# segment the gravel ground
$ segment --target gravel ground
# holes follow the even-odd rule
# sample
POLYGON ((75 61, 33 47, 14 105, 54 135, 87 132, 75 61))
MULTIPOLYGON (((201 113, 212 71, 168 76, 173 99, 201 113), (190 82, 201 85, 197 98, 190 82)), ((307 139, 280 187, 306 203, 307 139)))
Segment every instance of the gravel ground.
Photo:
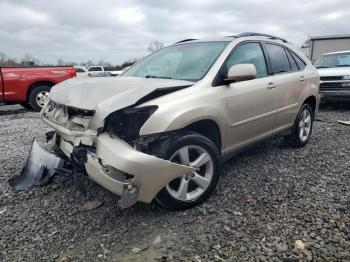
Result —
POLYGON ((29 151, 32 138, 37 137, 43 144, 43 134, 48 129, 40 120, 37 113, 28 112, 17 106, 1 106, 0 111, 0 143, 2 150, 0 162, 0 261, 151 261, 155 259, 189 261, 286 261, 311 260, 350 261, 350 127, 336 123, 337 118, 350 120, 350 107, 324 107, 319 113, 311 143, 301 150, 288 147, 283 139, 269 141, 236 157, 226 164, 218 187, 214 194, 205 204, 184 212, 170 212, 157 205, 138 204, 126 210, 118 209, 116 197, 95 184, 88 182, 90 189, 86 198, 78 191, 71 178, 57 178, 47 186, 34 188, 26 192, 15 193, 7 186, 7 179, 20 172, 29 151), (101 201, 103 206, 90 210, 83 210, 82 206, 89 201, 101 201))

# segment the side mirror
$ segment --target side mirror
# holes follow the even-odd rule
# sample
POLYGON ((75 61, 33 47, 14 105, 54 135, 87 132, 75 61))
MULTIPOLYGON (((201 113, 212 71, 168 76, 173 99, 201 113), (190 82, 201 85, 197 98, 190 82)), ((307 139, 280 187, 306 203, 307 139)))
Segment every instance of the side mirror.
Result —
POLYGON ((250 80, 255 79, 257 76, 256 68, 255 65, 251 64, 238 64, 230 67, 228 71, 227 77, 225 80, 225 82, 236 82, 250 80))

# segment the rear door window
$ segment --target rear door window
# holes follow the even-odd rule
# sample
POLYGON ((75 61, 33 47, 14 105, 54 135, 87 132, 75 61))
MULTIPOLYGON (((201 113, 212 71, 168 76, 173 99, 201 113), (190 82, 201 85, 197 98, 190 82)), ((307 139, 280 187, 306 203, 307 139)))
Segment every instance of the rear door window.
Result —
POLYGON ((271 73, 276 74, 283 73, 291 71, 291 69, 287 55, 283 47, 273 44, 265 44, 267 53, 270 59, 271 73))

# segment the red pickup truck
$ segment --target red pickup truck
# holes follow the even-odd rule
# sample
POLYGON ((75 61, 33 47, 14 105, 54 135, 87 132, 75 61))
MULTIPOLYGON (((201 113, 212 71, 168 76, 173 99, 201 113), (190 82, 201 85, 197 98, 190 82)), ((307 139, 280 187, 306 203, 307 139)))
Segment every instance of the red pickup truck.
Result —
POLYGON ((53 85, 76 76, 76 72, 74 68, 69 66, 59 66, 57 67, 6 67, 0 68, 0 104, 13 104, 20 103, 23 107, 40 111, 46 101, 48 93, 53 85))

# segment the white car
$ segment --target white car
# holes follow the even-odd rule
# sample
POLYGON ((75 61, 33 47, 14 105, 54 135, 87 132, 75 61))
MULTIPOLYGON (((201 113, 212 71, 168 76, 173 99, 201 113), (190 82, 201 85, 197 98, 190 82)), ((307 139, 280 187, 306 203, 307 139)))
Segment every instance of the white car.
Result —
POLYGON ((318 70, 320 77, 320 94, 322 98, 322 101, 350 101, 350 51, 344 51, 340 52, 336 52, 324 54, 316 61, 314 65, 318 70))
POLYGON ((122 70, 118 70, 114 71, 110 71, 110 76, 111 76, 115 77, 120 75, 125 71, 122 70))
POLYGON ((79 77, 88 77, 89 75, 88 76, 88 71, 85 67, 81 66, 74 66, 74 68, 76 72, 76 76, 79 77))
POLYGON ((102 66, 91 66, 87 68, 88 72, 88 75, 91 77, 100 77, 109 76, 111 75, 109 71, 105 71, 104 67, 102 66))

